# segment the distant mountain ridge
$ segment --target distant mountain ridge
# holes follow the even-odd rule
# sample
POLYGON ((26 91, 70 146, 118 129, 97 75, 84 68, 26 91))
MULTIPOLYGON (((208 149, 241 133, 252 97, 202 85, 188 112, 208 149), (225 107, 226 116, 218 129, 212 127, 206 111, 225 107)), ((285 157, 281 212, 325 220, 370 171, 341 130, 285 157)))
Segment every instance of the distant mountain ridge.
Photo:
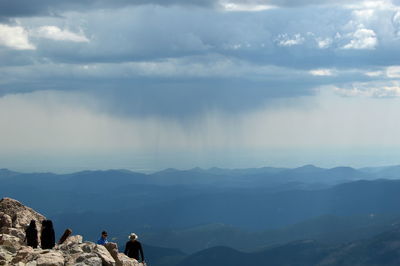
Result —
POLYGON ((164 186, 185 185, 204 185, 226 187, 245 187, 274 186, 289 183, 330 185, 359 180, 388 179, 395 179, 400 178, 400 166, 377 167, 363 168, 357 169, 349 167, 320 168, 313 165, 306 165, 296 168, 280 168, 270 167, 239 169, 226 169, 214 167, 209 169, 195 168, 187 170, 181 170, 170 168, 150 174, 145 174, 122 169, 112 170, 88 170, 67 174, 41 173, 22 173, 11 171, 7 169, 0 169, 0 177, 2 180, 12 177, 17 179, 22 178, 27 178, 58 179, 72 181, 79 178, 79 182, 83 182, 85 177, 89 183, 91 178, 95 178, 99 182, 105 182, 110 178, 116 181, 127 182, 133 184, 143 184, 164 186))
MULTIPOLYGON (((205 174, 198 169, 191 171, 170 170, 166 173, 160 172, 151 175, 120 170, 96 171, 85 171, 71 174, 59 175, 48 173, 1 175, 0 195, 18 198, 50 215, 94 213, 93 217, 104 212, 113 212, 123 220, 124 213, 137 212, 144 214, 135 219, 135 223, 155 227, 180 228, 212 223, 222 223, 257 230, 285 226, 323 215, 329 214, 342 216, 347 215, 391 212, 396 214, 397 206, 393 202, 399 201, 400 182, 396 180, 373 180, 370 174, 363 175, 361 171, 346 167, 326 169, 309 166, 292 169, 275 169, 227 170, 229 174, 205 174), (228 206, 233 206, 247 216, 258 218, 246 220, 236 215, 237 211, 228 206), (155 219, 157 215, 171 216, 168 222, 155 219), (323 183, 333 173, 337 179, 323 183), (265 171, 272 174, 254 174, 254 171, 265 171), (355 173, 346 179, 345 173, 355 173), (245 175, 242 171, 252 173, 245 175), (366 177, 367 181, 360 177, 366 177)), ((376 172, 388 170, 383 168, 376 172)))

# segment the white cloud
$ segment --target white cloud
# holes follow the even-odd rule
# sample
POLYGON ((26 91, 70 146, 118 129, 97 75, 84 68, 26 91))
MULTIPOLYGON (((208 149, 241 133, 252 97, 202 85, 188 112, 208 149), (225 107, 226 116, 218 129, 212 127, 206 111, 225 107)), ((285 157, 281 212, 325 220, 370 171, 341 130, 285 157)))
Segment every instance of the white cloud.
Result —
POLYGON ((370 72, 366 72, 363 74, 369 77, 378 77, 383 75, 384 74, 383 71, 368 71, 370 72))
POLYGON ((392 25, 395 31, 396 36, 399 37, 400 37, 400 11, 398 11, 393 15, 392 20, 392 25))
POLYGON ((83 32, 75 33, 70 31, 66 29, 63 30, 56 26, 42 26, 32 32, 32 34, 38 37, 50 39, 60 41, 82 42, 89 42, 89 39, 85 36, 83 32))
POLYGON ((276 40, 279 46, 290 47, 290 46, 299 45, 304 43, 305 39, 300 33, 292 35, 294 36, 289 36, 289 35, 285 33, 286 34, 280 34, 276 40))
POLYGON ((347 35, 351 38, 350 42, 342 47, 344 49, 373 49, 377 46, 378 42, 375 32, 371 29, 366 29, 361 26, 361 27, 354 32, 347 35))
POLYGON ((397 81, 392 81, 390 82, 379 82, 355 83, 348 87, 335 87, 334 90, 337 94, 344 96, 351 97, 360 97, 383 98, 396 98, 400 97, 400 83, 397 81))
POLYGON ((335 72, 333 70, 329 69, 312 69, 314 70, 310 70, 309 73, 314 76, 331 76, 335 75, 335 72))
POLYGON ((17 50, 34 50, 35 46, 29 42, 28 32, 22 27, 20 26, 10 26, 2 24, 0 24, 0 45, 1 45, 17 50))
POLYGON ((316 40, 318 47, 318 48, 323 49, 329 48, 330 47, 332 43, 332 39, 330 38, 317 38, 316 40))
POLYGON ((253 12, 266 10, 270 9, 275 8, 274 6, 265 4, 261 1, 248 1, 244 2, 228 0, 220 0, 219 3, 223 10, 230 11, 242 11, 253 12))
POLYGON ((386 72, 386 76, 390 78, 400 78, 400 66, 389 66, 391 67, 387 67, 386 72))
POLYGON ((260 11, 266 10, 274 8, 274 7, 266 5, 247 5, 231 3, 226 3, 222 5, 224 10, 229 11, 247 11, 251 12, 260 11))
POLYGON ((374 17, 375 11, 372 9, 362 9, 360 10, 355 10, 354 9, 353 14, 357 19, 357 20, 362 21, 367 21, 374 17))
POLYGON ((395 6, 392 1, 392 0, 359 0, 346 5, 343 5, 343 7, 351 9, 364 9, 383 10, 392 10, 395 6))

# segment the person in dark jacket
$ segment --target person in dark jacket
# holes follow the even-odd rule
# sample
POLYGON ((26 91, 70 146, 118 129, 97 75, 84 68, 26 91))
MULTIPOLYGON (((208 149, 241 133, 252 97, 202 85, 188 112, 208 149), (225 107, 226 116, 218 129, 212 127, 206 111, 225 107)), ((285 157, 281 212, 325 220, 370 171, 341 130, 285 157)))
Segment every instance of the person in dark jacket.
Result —
POLYGON ((125 248, 124 255, 125 253, 128 257, 133 258, 140 262, 139 258, 139 254, 140 252, 141 262, 143 262, 146 260, 144 258, 142 246, 140 242, 138 241, 137 240, 138 236, 136 234, 132 233, 131 233, 129 237, 130 241, 127 242, 125 248))
POLYGON ((38 246, 38 232, 36 228, 36 224, 35 220, 31 220, 31 221, 25 232, 26 233, 26 237, 27 245, 33 247, 33 248, 37 248, 38 246))
POLYGON ((55 245, 55 234, 52 221, 50 220, 45 220, 42 222, 41 241, 41 245, 42 249, 52 249, 55 245))

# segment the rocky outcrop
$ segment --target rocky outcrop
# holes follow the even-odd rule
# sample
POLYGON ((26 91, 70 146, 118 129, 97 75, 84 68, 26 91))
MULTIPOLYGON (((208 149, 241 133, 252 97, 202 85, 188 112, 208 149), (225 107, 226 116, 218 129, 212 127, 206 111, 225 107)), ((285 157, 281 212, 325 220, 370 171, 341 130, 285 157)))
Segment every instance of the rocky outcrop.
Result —
POLYGON ((20 229, 24 230, 26 226, 30 223, 31 220, 36 220, 38 228, 40 229, 41 222, 46 218, 44 216, 36 212, 32 209, 23 205, 19 201, 9 198, 3 198, 0 202, 0 228, 4 229, 11 228, 20 229), (10 222, 10 218, 11 220, 11 225, 10 222))
POLYGON ((115 261, 117 266, 128 266, 132 265, 131 262, 132 258, 131 260, 129 257, 122 253, 119 253, 118 250, 117 244, 111 242, 104 245, 112 257, 115 261))
POLYGON ((18 201, 13 199, 7 198, 3 198, 0 202, 0 234, 4 234, 8 235, 13 236, 19 239, 20 244, 24 243, 25 237, 25 227, 29 224, 31 220, 35 220, 40 233, 41 226, 41 222, 46 218, 44 216, 36 212, 32 209, 23 205, 18 201))
POLYGON ((47 218, 31 209, 25 206, 16 200, 8 198, 3 198, 0 202, 0 265, 37 266, 51 266, 74 265, 83 266, 87 265, 94 266, 140 266, 141 264, 123 254, 118 252, 118 246, 114 243, 110 243, 104 246, 96 244, 92 242, 84 242, 82 236, 76 235, 68 237, 64 243, 51 250, 43 250, 39 248, 34 249, 25 245, 25 229, 31 220, 36 220, 40 232, 41 221, 47 218))

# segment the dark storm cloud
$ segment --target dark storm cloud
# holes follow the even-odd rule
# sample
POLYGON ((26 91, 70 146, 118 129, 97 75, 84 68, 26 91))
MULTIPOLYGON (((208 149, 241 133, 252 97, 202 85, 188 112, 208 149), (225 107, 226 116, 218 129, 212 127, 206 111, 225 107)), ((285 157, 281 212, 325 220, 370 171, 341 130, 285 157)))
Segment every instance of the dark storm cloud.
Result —
MULTIPOLYGON (((260 107, 272 99, 283 97, 298 97, 315 93, 315 88, 324 85, 368 81, 368 77, 363 72, 395 64, 400 60, 398 37, 388 34, 391 24, 384 24, 379 20, 357 22, 351 10, 337 7, 278 8, 260 12, 222 12, 209 8, 195 8, 189 9, 176 6, 178 1, 162 2, 171 6, 145 5, 113 10, 105 9, 95 9, 84 12, 84 7, 113 7, 127 5, 127 1, 106 2, 100 1, 89 2, 83 1, 55 2, 39 1, 39 7, 30 7, 14 13, 35 15, 41 12, 50 14, 54 10, 79 10, 83 13, 69 13, 60 18, 50 17, 28 17, 18 19, 29 35, 29 40, 36 49, 28 51, 14 50, 9 47, 0 48, 0 66, 4 67, 0 72, 0 88, 2 93, 28 92, 38 90, 62 90, 88 93, 102 103, 102 110, 123 115, 151 115, 189 117, 210 110, 218 109, 230 112, 240 112, 260 107), (62 41, 38 35, 37 31, 40 27, 49 25, 87 37, 87 42, 62 41), (367 49, 343 49, 345 45, 353 41, 354 33, 362 26, 377 35, 377 45, 367 49), (331 68, 345 71, 357 68, 358 73, 342 74, 327 76, 312 76, 309 71, 318 68, 331 68), (317 46, 319 40, 330 39, 329 45, 323 48, 317 46)), ((272 1, 263 3, 289 6, 295 3, 288 1, 272 1)), ((390 21, 391 16, 380 16, 384 22, 390 21)), ((309 1, 301 1, 302 5, 313 4, 309 1)), ((139 4, 144 2, 134 1, 129 4, 139 4)), ((204 5, 213 6, 211 0, 204 5)), ((191 1, 194 6, 201 2, 191 1)), ((253 4, 263 4, 254 0, 253 4)))
MULTIPOLYGON (((288 69, 285 73, 272 72, 268 75, 256 77, 249 75, 244 75, 228 77, 191 77, 183 75, 178 75, 174 77, 153 77, 133 76, 127 77, 119 76, 113 77, 107 76, 106 69, 103 76, 101 72, 96 76, 92 77, 83 75, 79 78, 66 68, 61 76, 50 70, 43 70, 49 74, 45 77, 39 74, 37 78, 29 76, 2 86, 2 93, 24 93, 39 90, 50 90, 73 91, 88 94, 101 106, 100 111, 115 114, 121 116, 158 116, 176 118, 187 120, 207 112, 216 110, 234 114, 253 110, 262 107, 271 101, 281 98, 293 98, 314 94, 312 88, 333 83, 344 83, 357 80, 366 82, 369 78, 359 73, 351 73, 336 77, 314 77, 307 73, 297 73, 288 69)), ((125 72, 116 66, 115 72, 125 72)))
POLYGON ((34 2, 30 0, 2 0, 0 3, 0 17, 13 17, 45 15, 57 15, 66 11, 80 11, 84 12, 91 9, 110 8, 116 8, 139 5, 150 5, 171 6, 175 5, 184 6, 194 6, 210 8, 222 8, 226 4, 262 5, 270 5, 284 7, 296 7, 312 5, 338 5, 343 3, 348 4, 353 3, 359 3, 360 1, 339 0, 335 1, 327 0, 324 1, 320 0, 111 0, 113 1, 105 0, 35 0, 34 2))
MULTIPOLYGON (((41 39, 36 41, 37 51, 40 57, 50 58, 60 62, 82 63, 101 62, 123 62, 160 59, 165 58, 212 54, 219 54, 236 57, 250 61, 260 61, 260 63, 285 64, 302 63, 301 57, 308 57, 311 53, 318 57, 326 55, 327 59, 332 57, 332 50, 318 51, 313 40, 300 47, 281 48, 276 45, 275 40, 282 31, 294 34, 314 25, 312 21, 325 18, 314 10, 304 11, 315 19, 304 22, 302 15, 293 10, 278 10, 266 13, 243 14, 234 12, 222 13, 204 9, 190 12, 181 8, 165 8, 141 7, 115 11, 89 14, 83 26, 86 30, 86 35, 92 40, 88 43, 63 43, 41 39), (292 55, 296 53, 296 58, 292 55)), ((332 32, 320 33, 331 37, 332 32)), ((79 21, 79 17, 69 19, 79 21)), ((53 23, 46 21, 42 23, 53 23)))
POLYGON ((104 8, 116 8, 133 5, 152 5, 150 4, 165 6, 175 5, 192 6, 198 6, 209 7, 215 4, 215 0, 111 0, 113 1, 105 0, 34 0, 36 1, 28 0, 0 0, 0 17, 16 17, 25 16, 48 15, 55 15, 67 11, 87 11, 91 9, 104 8))
MULTIPOLYGON (((162 60, 166 58, 183 58, 197 55, 195 61, 202 60, 201 56, 216 54, 239 59, 244 61, 262 65, 268 64, 284 67, 306 69, 326 67, 357 67, 364 64, 373 65, 393 64, 399 58, 397 39, 382 41, 388 36, 382 36, 377 49, 346 50, 341 48, 352 40, 345 35, 355 32, 356 27, 343 33, 342 40, 335 39, 336 34, 343 31, 343 25, 353 20, 351 10, 343 10, 336 8, 321 8, 293 9, 280 9, 264 12, 248 13, 234 12, 222 13, 204 9, 190 12, 181 8, 167 8, 141 7, 121 10, 89 14, 84 25, 90 43, 65 43, 44 39, 36 39, 38 57, 51 59, 55 62, 83 64, 162 60), (300 45, 280 46, 278 37, 285 33, 288 39, 293 39, 296 34, 300 35, 304 40, 300 45), (331 39, 332 43, 325 49, 319 49, 317 41, 325 38, 331 39), (315 21, 319 22, 317 28, 315 21)), ((376 30, 379 25, 371 28, 376 30)), ((72 20, 78 20, 75 16, 72 20)))
MULTIPOLYGON (((157 79, 111 80, 80 80, 64 78, 66 79, 43 79, 37 82, 18 82, 13 84, 12 92, 24 93, 39 90, 57 90, 83 92, 89 95, 100 104, 102 112, 107 112, 123 116, 158 116, 184 119, 189 119, 194 116, 203 114, 208 111, 220 111, 232 113, 238 113, 255 109, 263 106, 268 99, 275 99, 281 97, 292 97, 311 94, 307 84, 298 84, 296 80, 286 81, 271 81, 267 85, 261 82, 251 81, 243 79, 193 79, 187 80, 157 79)), ((2 93, 7 93, 7 89, 3 89, 2 93)))

